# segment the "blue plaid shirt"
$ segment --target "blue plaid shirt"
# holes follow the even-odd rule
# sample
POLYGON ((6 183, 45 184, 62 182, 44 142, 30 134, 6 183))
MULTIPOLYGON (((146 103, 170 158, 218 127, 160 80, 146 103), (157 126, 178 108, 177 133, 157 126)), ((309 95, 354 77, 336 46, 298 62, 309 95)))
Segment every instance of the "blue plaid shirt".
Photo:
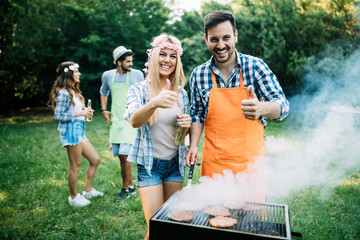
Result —
MULTIPOLYGON (((254 89, 259 101, 270 101, 279 102, 281 109, 281 114, 279 118, 274 120, 281 121, 289 114, 289 104, 276 77, 263 60, 252 56, 243 54, 235 51, 237 55, 236 64, 231 73, 227 83, 224 82, 218 69, 214 64, 213 57, 203 64, 194 69, 191 75, 190 81, 191 95, 191 103, 190 114, 193 122, 199 122, 204 123, 207 116, 210 91, 213 87, 211 72, 212 69, 216 77, 218 88, 229 88, 240 87, 240 73, 239 66, 241 66, 244 85, 246 87, 250 85, 254 85, 254 89)), ((266 125, 266 117, 260 117, 259 119, 265 128, 266 125)))
MULTIPOLYGON (((137 129, 137 132, 135 140, 129 152, 128 159, 130 161, 144 166, 147 171, 151 176, 151 171, 153 164, 153 145, 150 133, 149 123, 147 123, 137 129)), ((130 116, 134 113, 148 102, 148 90, 146 81, 143 81, 130 87, 128 93, 128 98, 127 107, 123 115, 124 118, 128 121, 130 121, 130 116)), ((185 155, 187 151, 187 147, 185 145, 179 147, 179 168, 180 172, 183 177, 185 176, 185 171, 184 171, 186 163, 185 159, 185 155)), ((180 101, 185 107, 185 112, 189 112, 189 102, 187 93, 183 88, 179 93, 180 101)))
POLYGON ((56 106, 54 112, 54 116, 55 120, 59 121, 59 124, 57 130, 64 134, 66 131, 66 124, 67 122, 71 122, 75 120, 75 111, 71 111, 71 100, 69 96, 69 92, 65 89, 61 89, 58 94, 56 101, 56 106))

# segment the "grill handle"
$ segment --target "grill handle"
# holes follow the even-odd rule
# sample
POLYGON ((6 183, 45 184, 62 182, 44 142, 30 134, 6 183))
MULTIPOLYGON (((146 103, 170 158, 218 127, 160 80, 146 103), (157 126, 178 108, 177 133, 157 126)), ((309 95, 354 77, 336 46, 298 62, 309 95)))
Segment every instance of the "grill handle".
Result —
POLYGON ((191 187, 193 174, 194 166, 194 165, 193 163, 190 167, 188 177, 187 187, 191 187))
POLYGON ((194 165, 193 163, 190 167, 188 178, 190 180, 192 180, 194 167, 194 165))

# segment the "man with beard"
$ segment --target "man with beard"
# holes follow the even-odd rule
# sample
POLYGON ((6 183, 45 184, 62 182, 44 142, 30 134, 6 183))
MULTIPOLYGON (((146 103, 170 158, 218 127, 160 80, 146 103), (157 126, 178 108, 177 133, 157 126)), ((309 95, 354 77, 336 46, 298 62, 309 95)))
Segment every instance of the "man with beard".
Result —
POLYGON ((289 104, 275 75, 261 59, 240 53, 235 48, 238 34, 235 23, 235 18, 232 13, 221 11, 214 11, 205 16, 204 20, 205 38, 206 43, 212 56, 208 61, 194 69, 190 78, 191 98, 190 114, 192 118, 192 123, 190 132, 191 142, 186 156, 187 166, 197 163, 198 144, 205 124, 205 133, 201 172, 201 176, 207 176, 211 177, 215 174, 222 174, 224 169, 230 169, 234 174, 239 173, 245 175, 243 179, 247 179, 248 193, 249 200, 266 202, 266 179, 264 153, 264 128, 266 124, 266 118, 282 121, 289 113, 289 104))
POLYGON ((135 194, 135 186, 133 185, 131 173, 131 163, 127 161, 128 153, 135 139, 136 131, 123 117, 123 114, 126 108, 128 88, 137 82, 143 81, 144 77, 141 71, 132 68, 133 62, 133 52, 123 46, 118 46, 113 52, 113 62, 118 68, 106 71, 102 74, 102 85, 100 89, 100 98, 102 114, 106 122, 111 125, 110 130, 109 140, 112 146, 113 155, 119 157, 120 161, 121 173, 123 184, 122 188, 114 200, 120 200, 128 198, 131 194, 135 194), (112 99, 111 108, 111 112, 106 109, 109 92, 111 95, 112 99), (110 115, 112 116, 110 120, 110 115))

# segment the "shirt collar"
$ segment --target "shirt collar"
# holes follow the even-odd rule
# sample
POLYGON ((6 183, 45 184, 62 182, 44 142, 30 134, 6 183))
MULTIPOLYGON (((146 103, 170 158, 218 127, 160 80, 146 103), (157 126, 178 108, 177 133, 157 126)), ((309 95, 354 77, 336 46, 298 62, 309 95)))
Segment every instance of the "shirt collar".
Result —
MULTIPOLYGON (((214 74, 219 76, 221 75, 219 71, 214 62, 214 58, 213 56, 209 59, 208 64, 209 68, 214 72, 214 74)), ((242 54, 240 53, 235 49, 236 59, 236 64, 234 68, 238 68, 241 67, 241 60, 242 54)))

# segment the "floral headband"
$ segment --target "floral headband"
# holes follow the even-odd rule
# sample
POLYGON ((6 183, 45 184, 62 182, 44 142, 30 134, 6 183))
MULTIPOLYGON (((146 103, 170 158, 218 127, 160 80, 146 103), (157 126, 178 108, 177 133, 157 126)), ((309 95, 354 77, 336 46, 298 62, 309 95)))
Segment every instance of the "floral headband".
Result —
POLYGON ((65 73, 69 71, 69 69, 72 71, 76 70, 75 69, 75 68, 79 68, 79 66, 76 62, 75 64, 71 65, 68 67, 64 68, 64 71, 65 73))
MULTIPOLYGON (((160 45, 156 46, 155 46, 151 49, 147 49, 148 60, 149 60, 151 56, 153 48, 158 47, 161 49, 168 49, 172 50, 176 52, 181 56, 183 55, 183 48, 174 44, 170 42, 162 42, 160 45)), ((145 68, 143 70, 146 74, 148 71, 149 61, 147 61, 145 64, 145 68)), ((149 82, 151 80, 145 79, 149 82)))

